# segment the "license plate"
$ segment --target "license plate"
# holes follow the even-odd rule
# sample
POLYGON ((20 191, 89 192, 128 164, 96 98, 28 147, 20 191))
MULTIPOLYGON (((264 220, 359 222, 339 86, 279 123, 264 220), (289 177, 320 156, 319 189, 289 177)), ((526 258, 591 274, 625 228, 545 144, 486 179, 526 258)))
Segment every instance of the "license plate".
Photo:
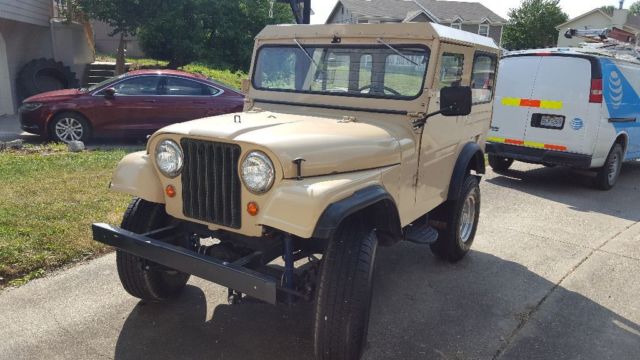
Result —
POLYGON ((564 117, 560 116, 542 115, 540 119, 540 126, 542 127, 557 128, 562 128, 563 126, 564 121, 564 117))

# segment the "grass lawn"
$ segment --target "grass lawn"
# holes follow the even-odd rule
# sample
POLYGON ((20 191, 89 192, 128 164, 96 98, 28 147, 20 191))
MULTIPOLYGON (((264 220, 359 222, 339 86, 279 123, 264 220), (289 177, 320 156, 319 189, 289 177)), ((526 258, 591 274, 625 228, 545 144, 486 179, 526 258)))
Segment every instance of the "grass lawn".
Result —
POLYGON ((3 198, 0 204, 0 288, 9 285, 19 285, 29 280, 43 275, 46 270, 58 267, 67 263, 84 259, 106 252, 108 248, 92 240, 90 226, 91 222, 104 222, 118 224, 129 200, 128 196, 107 191, 107 186, 117 162, 126 154, 128 150, 88 151, 80 153, 68 153, 64 145, 27 146, 24 150, 0 152, 0 188, 3 192, 3 198))
MULTIPOLYGON (((198 73, 213 79, 223 84, 236 89, 241 89, 242 80, 248 78, 248 74, 241 71, 234 72, 226 69, 219 69, 203 63, 196 62, 183 67, 181 70, 192 73, 198 73)), ((164 68, 169 62, 160 60, 141 58, 127 58, 126 62, 131 64, 132 69, 155 67, 164 68)), ((115 62, 115 58, 108 55, 96 55, 96 61, 100 61, 115 62)))

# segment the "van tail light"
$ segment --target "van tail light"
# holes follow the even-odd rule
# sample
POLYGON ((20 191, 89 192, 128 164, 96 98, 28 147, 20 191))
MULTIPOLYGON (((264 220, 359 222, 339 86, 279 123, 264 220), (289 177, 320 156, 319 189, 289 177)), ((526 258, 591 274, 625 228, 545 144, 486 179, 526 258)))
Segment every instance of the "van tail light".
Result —
POLYGON ((589 101, 591 103, 602 103, 603 101, 603 94, 602 79, 592 79, 591 84, 591 88, 590 92, 589 101))

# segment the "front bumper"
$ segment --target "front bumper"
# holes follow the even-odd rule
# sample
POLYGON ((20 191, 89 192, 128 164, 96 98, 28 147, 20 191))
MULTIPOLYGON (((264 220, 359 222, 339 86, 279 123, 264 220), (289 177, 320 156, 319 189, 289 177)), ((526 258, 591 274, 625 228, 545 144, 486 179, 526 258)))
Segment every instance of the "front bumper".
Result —
POLYGON ((272 277, 244 267, 241 262, 230 263, 161 241, 156 239, 171 232, 172 228, 162 229, 158 231, 141 235, 119 228, 104 224, 93 224, 92 227, 94 240, 114 247, 118 249, 173 269, 211 281, 272 304, 276 304, 277 280, 272 277))
POLYGON ((591 166, 592 157, 588 155, 564 152, 551 150, 532 148, 507 144, 486 142, 486 152, 491 155, 509 158, 529 163, 544 164, 550 164, 570 167, 580 169, 589 169, 591 166))
POLYGON ((43 113, 42 109, 36 109, 38 110, 27 112, 20 112, 20 121, 21 129, 26 132, 42 136, 46 136, 47 132, 45 126, 47 114, 43 113))

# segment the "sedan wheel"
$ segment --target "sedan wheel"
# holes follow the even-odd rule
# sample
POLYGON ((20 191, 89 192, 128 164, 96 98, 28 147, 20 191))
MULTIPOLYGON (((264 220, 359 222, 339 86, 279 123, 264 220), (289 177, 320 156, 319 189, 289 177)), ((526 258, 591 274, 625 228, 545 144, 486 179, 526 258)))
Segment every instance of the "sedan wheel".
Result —
POLYGON ((85 119, 75 114, 62 114, 57 116, 52 125, 52 136, 53 140, 67 143, 73 141, 86 141, 88 138, 89 128, 85 119))

